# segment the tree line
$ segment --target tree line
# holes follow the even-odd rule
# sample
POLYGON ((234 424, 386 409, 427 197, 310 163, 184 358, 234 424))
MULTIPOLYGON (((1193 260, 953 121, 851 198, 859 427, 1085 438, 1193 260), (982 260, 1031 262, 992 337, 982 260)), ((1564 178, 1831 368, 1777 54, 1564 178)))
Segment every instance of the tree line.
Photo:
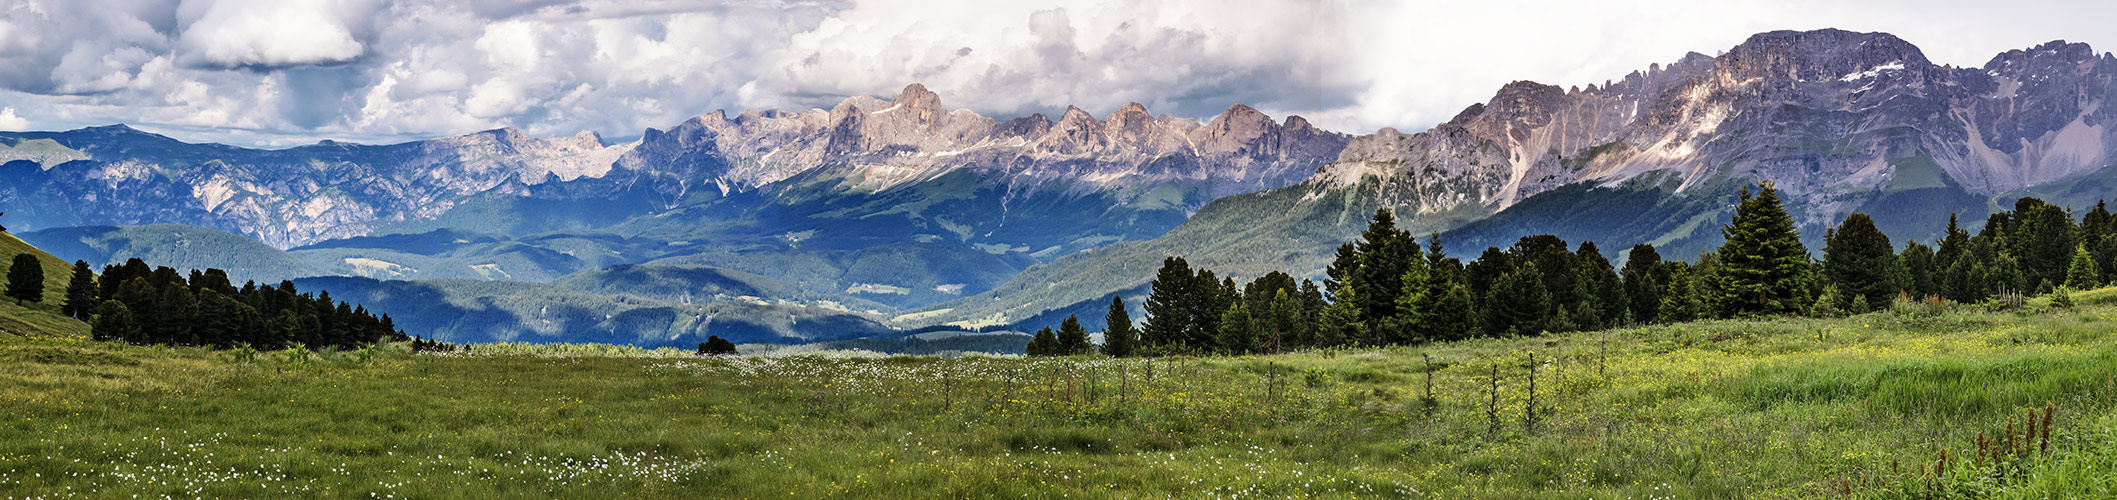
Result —
MULTIPOLYGON (((1171 354, 1248 354, 1323 347, 1395 345, 1483 337, 1502 337, 1704 319, 1865 313, 1910 300, 1973 302, 2094 287, 2117 280, 2117 221, 2101 202, 2076 222, 2070 211, 2034 198, 2020 198, 2012 211, 1991 214, 1978 234, 1967 233, 1952 215, 1937 248, 1911 240, 1900 251, 1865 213, 1853 213, 1826 232, 1821 260, 1812 257, 1774 187, 1768 181, 1742 191, 1733 217, 1721 229, 1726 241, 1689 262, 1663 258, 1650 243, 1631 246, 1620 270, 1590 241, 1569 249, 1566 241, 1550 234, 1525 236, 1508 248, 1489 247, 1469 263, 1448 255, 1432 234, 1423 244, 1396 226, 1392 211, 1379 209, 1356 240, 1339 246, 1321 284, 1274 271, 1247 283, 1192 267, 1180 256, 1167 257, 1150 286, 1144 322, 1135 327, 1121 299, 1113 298, 1101 353, 1116 356, 1171 354)), ((1069 317, 1056 334, 1047 328, 1030 341, 1030 355, 1073 355, 1093 352, 1075 318, 1069 317)))
MULTIPOLYGON (((410 340, 386 314, 378 317, 362 307, 334 300, 326 290, 313 294, 299 292, 290 281, 261 286, 252 281, 236 288, 221 269, 191 270, 186 276, 169 267, 152 267, 136 257, 121 265, 106 266, 98 277, 85 261, 76 261, 59 313, 89 322, 94 340, 206 347, 222 349, 245 346, 268 351, 293 346, 352 348, 385 340, 410 340)), ((10 269, 6 295, 19 301, 41 301, 43 287, 41 265, 31 254, 19 254, 10 269)))

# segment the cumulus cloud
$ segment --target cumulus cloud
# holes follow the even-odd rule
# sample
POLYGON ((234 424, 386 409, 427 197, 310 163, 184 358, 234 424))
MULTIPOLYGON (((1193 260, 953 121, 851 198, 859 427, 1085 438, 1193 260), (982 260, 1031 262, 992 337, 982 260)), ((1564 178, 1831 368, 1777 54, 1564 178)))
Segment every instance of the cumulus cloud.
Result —
POLYGON ((0 131, 21 131, 29 129, 30 123, 17 115, 15 109, 11 107, 0 108, 0 131))
POLYGON ((324 138, 390 142, 515 125, 538 135, 567 135, 586 128, 620 138, 718 109, 828 107, 851 95, 889 96, 913 81, 939 92, 946 104, 1000 117, 1081 107, 1099 115, 1136 101, 1157 112, 1205 119, 1238 102, 1278 115, 1300 114, 1325 127, 1360 133, 1387 126, 1414 131, 1441 121, 1512 80, 1527 79, 1567 86, 1601 82, 1694 51, 1714 54, 1759 31, 1826 27, 1893 32, 1923 47, 1936 61, 1975 66, 1998 52, 2062 37, 2113 49, 2117 4, 2020 1, 2001 9, 1969 0, 1885 0, 1857 3, 1816 0, 1731 0, 1706 9, 1682 0, 1647 0, 1620 5, 1553 1, 1468 2, 1324 0, 1019 0, 766 0, 743 2, 578 0, 16 0, 0 9, 0 102, 44 128, 127 122, 187 139, 285 146, 324 138))
POLYGON ((353 26, 366 21, 376 12, 375 3, 368 0, 195 0, 182 3, 177 14, 181 26, 178 44, 189 61, 197 64, 230 67, 260 66, 327 65, 348 62, 364 54, 366 45, 355 38, 353 26))

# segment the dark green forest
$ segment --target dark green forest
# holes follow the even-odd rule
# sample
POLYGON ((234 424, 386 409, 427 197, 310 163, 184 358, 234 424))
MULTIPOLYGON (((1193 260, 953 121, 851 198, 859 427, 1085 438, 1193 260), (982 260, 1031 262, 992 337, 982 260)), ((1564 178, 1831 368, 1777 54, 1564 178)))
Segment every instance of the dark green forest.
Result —
MULTIPOLYGON (((1651 244, 1632 245, 1619 268, 1593 242, 1569 243, 1550 234, 1525 236, 1508 248, 1489 247, 1469 262, 1450 256, 1434 235, 1422 243, 1399 227, 1389 209, 1378 210, 1357 240, 1341 244, 1321 284, 1273 271, 1246 283, 1190 266, 1181 256, 1167 256, 1152 283, 1144 322, 1135 328, 1119 302, 1112 305, 1103 351, 1110 355, 1274 353, 1308 348, 1399 345, 1480 337, 1509 337, 1705 319, 1860 314, 1888 308, 1919 307, 1951 301, 2004 309, 2021 307, 2029 296, 2096 287, 2117 278, 2117 221, 2102 202, 2077 219, 2069 209, 2024 196, 2011 211, 1992 214, 1980 232, 1970 235, 1952 215, 1937 247, 1911 240, 1900 250, 1866 213, 1852 213, 1825 234, 1821 260, 1813 258, 1775 189, 1769 182, 1742 191, 1735 213, 1721 228, 1727 242, 1688 261, 1661 256, 1651 244)), ((1084 355, 1092 350, 1073 340, 1079 321, 1072 318, 1057 332, 1041 331, 1029 346, 1030 355, 1084 355)))
MULTIPOLYGON (((93 339, 147 345, 205 346, 220 349, 240 348, 275 350, 290 347, 352 349, 385 340, 409 340, 388 315, 376 316, 363 307, 334 300, 325 292, 313 294, 299 292, 291 282, 261 286, 249 281, 239 288, 232 284, 226 272, 220 269, 190 270, 188 276, 168 267, 152 267, 137 258, 123 264, 107 266, 98 277, 84 260, 75 262, 59 313, 89 322, 93 339)), ((36 259, 20 254, 10 272, 8 288, 10 298, 35 301, 27 292, 33 289, 41 296, 42 278, 36 259)))

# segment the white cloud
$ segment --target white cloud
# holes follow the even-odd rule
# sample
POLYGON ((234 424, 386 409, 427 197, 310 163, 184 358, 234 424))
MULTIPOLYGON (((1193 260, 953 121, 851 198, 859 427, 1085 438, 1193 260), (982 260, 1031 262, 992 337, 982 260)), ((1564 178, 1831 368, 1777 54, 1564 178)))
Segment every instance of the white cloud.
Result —
POLYGON ((376 9, 367 0, 192 0, 182 4, 177 14, 181 24, 179 42, 189 62, 227 67, 332 64, 348 62, 365 54, 365 45, 354 36, 352 24, 369 21, 376 9))
POLYGON ((17 0, 0 9, 0 99, 43 128, 127 122, 190 139, 291 145, 327 138, 373 141, 404 140, 514 125, 540 135, 567 135, 584 128, 621 138, 717 109, 827 107, 850 95, 891 95, 912 81, 926 84, 951 105, 1002 117, 1080 106, 1100 115, 1134 100, 1157 112, 1204 118, 1240 101, 1277 115, 1300 114, 1325 127, 1364 133, 1386 125, 1414 131, 1446 119, 1510 81, 1524 79, 1565 86, 1595 84, 1696 51, 1715 55, 1759 31, 1829 27, 1892 32, 1922 46, 1935 61, 1978 66, 1998 52, 2061 38, 2117 49, 2117 3, 2027 0, 2000 7, 1973 0, 1736 0, 1706 4, 1677 0, 1644 0, 1621 3, 1524 0, 1481 2, 1318 0, 1020 0, 771 0, 756 2, 580 0, 17 0))
POLYGON ((21 131, 28 130, 30 126, 29 121, 18 116, 13 106, 12 107, 0 108, 0 131, 21 131))

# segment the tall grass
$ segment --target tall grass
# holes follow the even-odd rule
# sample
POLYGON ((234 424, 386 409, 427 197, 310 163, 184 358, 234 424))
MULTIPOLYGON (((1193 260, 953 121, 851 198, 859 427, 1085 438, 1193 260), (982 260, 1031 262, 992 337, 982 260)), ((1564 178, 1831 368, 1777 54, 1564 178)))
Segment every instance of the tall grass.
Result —
MULTIPOLYGON (((1841 496, 1844 479, 1926 461, 2048 401, 2060 408, 2052 450, 2016 479, 1980 491, 2004 498, 2087 492, 2108 472, 2117 353, 2109 326, 2117 308, 2089 305, 2067 312, 2033 314, 1957 309, 1931 314, 1872 314, 1847 318, 1709 322, 1521 339, 1483 339, 1416 347, 1324 350, 1258 357, 1130 359, 807 355, 699 358, 685 350, 583 345, 490 345, 450 354, 412 353, 398 345, 370 352, 262 353, 247 357, 190 349, 108 345, 72 339, 0 336, 0 497, 128 496, 481 497, 1031 497, 1808 498, 1841 496)), ((1889 490, 1870 487, 1853 494, 1883 497, 1889 490)))

